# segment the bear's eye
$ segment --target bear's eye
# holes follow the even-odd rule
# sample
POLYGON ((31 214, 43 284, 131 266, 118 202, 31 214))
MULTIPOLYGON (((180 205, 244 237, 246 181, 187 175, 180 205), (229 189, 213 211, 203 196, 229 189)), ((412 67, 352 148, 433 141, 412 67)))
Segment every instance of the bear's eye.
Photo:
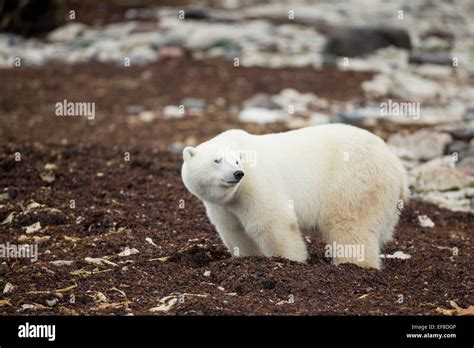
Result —
POLYGON ((237 166, 239 163, 239 161, 236 161, 237 166))
POLYGON ((221 163, 221 159, 217 159, 213 162, 217 163, 221 163))

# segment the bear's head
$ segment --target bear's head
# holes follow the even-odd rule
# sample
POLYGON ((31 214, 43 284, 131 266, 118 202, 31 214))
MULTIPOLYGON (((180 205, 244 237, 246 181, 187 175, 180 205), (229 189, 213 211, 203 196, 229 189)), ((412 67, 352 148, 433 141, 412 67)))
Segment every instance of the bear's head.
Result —
POLYGON ((234 196, 243 180, 244 174, 244 169, 241 157, 238 151, 233 150, 219 144, 203 143, 195 148, 187 146, 183 151, 182 179, 187 189, 193 194, 202 200, 217 204, 223 204, 230 201, 234 196))

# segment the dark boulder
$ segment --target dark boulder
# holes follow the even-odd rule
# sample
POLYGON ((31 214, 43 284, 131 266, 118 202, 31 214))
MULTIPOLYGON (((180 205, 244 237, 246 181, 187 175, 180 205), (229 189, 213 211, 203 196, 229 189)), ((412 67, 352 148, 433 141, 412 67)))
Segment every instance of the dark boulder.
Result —
POLYGON ((453 61, 452 57, 450 53, 440 52, 412 52, 409 57, 409 63, 418 64, 426 64, 447 65, 453 65, 453 61))
POLYGON ((326 53, 338 56, 347 57, 354 57, 366 55, 380 48, 391 46, 399 47, 410 50, 412 46, 408 33, 403 29, 388 27, 346 27, 333 29, 328 32, 327 39, 328 40, 325 49, 326 53))

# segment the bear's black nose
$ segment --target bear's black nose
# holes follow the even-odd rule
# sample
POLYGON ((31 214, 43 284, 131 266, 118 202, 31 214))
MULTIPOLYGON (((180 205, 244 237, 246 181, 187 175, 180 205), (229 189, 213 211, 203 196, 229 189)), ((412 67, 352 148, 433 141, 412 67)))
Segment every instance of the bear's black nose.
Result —
POLYGON ((240 181, 243 176, 244 176, 244 172, 240 170, 236 171, 233 174, 233 175, 237 181, 240 181))

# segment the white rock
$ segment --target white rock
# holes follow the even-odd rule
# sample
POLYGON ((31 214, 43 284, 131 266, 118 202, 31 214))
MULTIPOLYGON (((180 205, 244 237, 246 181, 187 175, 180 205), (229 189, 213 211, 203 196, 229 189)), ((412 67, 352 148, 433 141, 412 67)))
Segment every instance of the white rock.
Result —
POLYGON ((304 113, 308 108, 310 104, 314 103, 318 100, 317 96, 311 93, 301 93, 294 89, 286 88, 288 89, 284 89, 277 95, 272 96, 272 101, 279 105, 283 110, 287 111, 291 108, 294 113, 304 113))
POLYGON ((422 227, 433 228, 435 225, 433 221, 426 215, 419 215, 418 218, 419 225, 422 227))
POLYGON ((310 125, 310 121, 309 120, 305 118, 298 117, 296 118, 292 118, 288 121, 285 124, 287 128, 292 129, 297 129, 305 127, 310 125))
POLYGON ((415 69, 416 73, 422 76, 430 78, 441 79, 445 79, 450 77, 453 73, 453 67, 431 64, 422 64, 415 69))
POLYGON ((58 302, 59 300, 56 298, 49 300, 48 298, 46 301, 47 305, 51 307, 55 306, 58 302))
POLYGON ((165 106, 163 110, 163 114, 165 118, 180 118, 184 117, 184 113, 182 112, 181 111, 179 107, 174 105, 167 105, 169 106, 165 106))
POLYGON ((14 212, 12 212, 3 220, 2 225, 5 224, 11 224, 11 223, 13 220, 16 213, 14 212))
POLYGON ((35 303, 33 304, 22 304, 21 307, 20 311, 23 311, 31 309, 34 310, 39 310, 46 309, 48 308, 40 304, 35 303))
POLYGON ((26 212, 29 212, 36 209, 40 208, 44 206, 43 204, 40 204, 34 201, 31 201, 31 202, 27 204, 26 208, 26 212))
POLYGON ((411 255, 407 254, 402 251, 397 251, 393 254, 383 254, 379 256, 382 258, 391 258, 402 259, 402 260, 406 259, 410 259, 411 257, 411 255))
POLYGON ((50 264, 57 267, 65 266, 69 266, 73 264, 74 262, 75 261, 65 260, 58 260, 54 261, 50 261, 50 264))
POLYGON ((448 191, 444 192, 434 191, 419 193, 415 193, 414 198, 420 199, 434 204, 442 208, 447 209, 451 211, 458 212, 469 212, 474 213, 474 206, 471 204, 474 200, 474 188, 467 188, 462 190, 452 191, 448 191))
POLYGON ((39 231, 41 229, 41 225, 40 222, 37 222, 33 224, 26 227, 24 227, 26 234, 30 234, 39 231))
POLYGON ((129 56, 131 65, 132 64, 136 64, 141 65, 151 63, 157 60, 158 56, 158 53, 150 47, 136 47, 127 54, 129 56))
POLYGON ((95 258, 87 257, 83 259, 88 263, 96 265, 107 265, 116 266, 118 265, 104 258, 95 258))
POLYGON ((330 119, 330 115, 324 113, 314 112, 315 113, 311 113, 309 123, 312 125, 316 125, 329 123, 330 119))
POLYGON ((261 108, 251 107, 253 108, 247 108, 240 112, 239 117, 240 122, 249 122, 263 124, 267 123, 282 122, 288 121, 289 117, 288 113, 281 110, 272 110, 261 108))
POLYGON ((364 58, 347 58, 349 59, 339 58, 337 64, 340 70, 364 71, 373 71, 385 73, 390 73, 393 71, 405 70, 408 66, 408 50, 403 49, 390 46, 385 48, 381 48, 364 58))
POLYGON ((45 170, 49 170, 53 171, 58 169, 57 165, 53 163, 48 163, 46 164, 45 164, 44 168, 45 170))
POLYGON ((123 65, 124 58, 126 57, 126 54, 122 51, 118 42, 107 38, 103 39, 96 40, 92 45, 93 49, 97 49, 95 56, 99 61, 104 62, 110 62, 112 61, 119 62, 123 65))
POLYGON ((54 42, 68 42, 72 41, 82 33, 88 27, 85 24, 77 22, 72 22, 60 27, 55 29, 49 33, 47 37, 49 41, 54 42))
POLYGON ((146 111, 141 111, 138 116, 138 118, 142 121, 147 123, 153 121, 155 118, 155 114, 154 112, 145 110, 146 111))
MULTIPOLYGON (((96 36, 98 35, 107 37, 119 40, 123 40, 125 41, 129 40, 133 40, 139 37, 144 37, 147 35, 140 36, 140 34, 150 34, 148 33, 133 33, 132 35, 133 30, 137 27, 138 22, 130 21, 125 22, 112 23, 103 28, 96 28, 98 29, 95 33, 91 32, 92 36, 96 36), (134 39, 130 39, 131 36, 134 39)), ((157 35, 156 33, 153 35, 157 35)))
POLYGON ((465 104, 461 101, 457 100, 452 100, 450 103, 442 105, 428 106, 422 106, 420 113, 420 123, 432 125, 449 124, 463 120, 463 116, 465 112, 466 108, 465 104))
POLYGON ((177 296, 170 295, 172 296, 167 296, 161 299, 160 300, 158 306, 149 309, 150 312, 168 312, 178 301, 179 300, 175 297, 177 296))
POLYGON ((146 236, 145 241, 154 246, 157 247, 157 246, 152 239, 153 238, 147 237, 146 236))
POLYGON ((362 83, 362 88, 366 96, 371 97, 379 97, 384 96, 388 94, 391 83, 391 78, 386 74, 376 74, 372 80, 367 80, 362 83))
POLYGON ((41 173, 40 172, 40 176, 43 181, 47 183, 53 183, 55 180, 55 175, 53 171, 46 171, 41 173))
POLYGON ((133 248, 126 247, 123 251, 117 254, 118 256, 122 257, 126 257, 131 255, 138 254, 139 252, 137 249, 133 248))
POLYGON ((17 287, 12 284, 13 283, 8 282, 5 286, 3 292, 3 294, 6 294, 12 291, 17 287))
POLYGON ((97 292, 91 297, 93 297, 95 301, 99 302, 103 302, 104 303, 108 302, 108 300, 106 296, 101 292, 97 292))
POLYGON ((390 93, 399 98, 406 100, 417 101, 421 101, 434 99, 444 91, 442 86, 435 82, 405 71, 397 71, 392 76, 392 84, 390 88, 390 93))
POLYGON ((450 45, 449 41, 446 40, 438 37, 432 36, 431 36, 427 38, 423 40, 422 40, 417 48, 418 48, 424 51, 445 51, 450 49, 450 45))

